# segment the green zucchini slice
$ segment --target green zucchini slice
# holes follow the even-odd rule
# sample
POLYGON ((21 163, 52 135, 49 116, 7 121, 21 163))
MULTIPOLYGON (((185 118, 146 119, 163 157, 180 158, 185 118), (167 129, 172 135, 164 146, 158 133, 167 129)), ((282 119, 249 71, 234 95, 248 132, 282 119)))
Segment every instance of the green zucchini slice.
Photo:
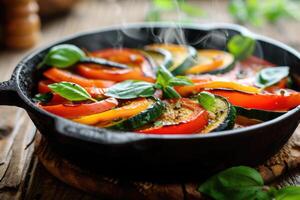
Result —
POLYGON ((152 49, 156 50, 158 49, 162 49, 171 53, 173 60, 173 64, 168 68, 170 72, 174 75, 183 75, 185 71, 189 68, 194 65, 197 57, 197 52, 195 48, 190 46, 179 45, 173 44, 155 44, 145 47, 148 49, 152 49))
POLYGON ((145 110, 134 116, 133 117, 116 122, 111 126, 105 128, 109 128, 114 129, 125 131, 130 131, 135 130, 151 122, 152 122, 162 115, 165 109, 165 105, 160 99, 154 98, 150 98, 146 100, 151 101, 151 102, 150 106, 145 110))
POLYGON ((151 64, 157 67, 162 65, 168 68, 173 64, 172 58, 172 54, 170 52, 163 49, 149 49, 145 48, 145 50, 142 50, 142 53, 150 60, 151 64))
POLYGON ((286 112, 282 112, 278 111, 279 112, 273 111, 260 110, 254 109, 249 109, 236 106, 235 107, 238 115, 240 115, 246 117, 250 119, 255 119, 263 121, 266 121, 271 120, 280 116, 286 112))
POLYGON ((235 125, 236 113, 235 107, 230 104, 225 98, 217 95, 215 95, 215 110, 213 113, 209 111, 208 111, 210 115, 209 118, 209 123, 207 126, 201 133, 205 133, 214 132, 220 131, 233 129, 234 125, 235 125))
POLYGON ((234 68, 235 64, 235 60, 233 55, 227 52, 219 50, 211 49, 205 49, 201 50, 198 50, 197 54, 198 54, 197 58, 197 62, 196 64, 185 71, 185 74, 222 74, 228 72, 234 68))

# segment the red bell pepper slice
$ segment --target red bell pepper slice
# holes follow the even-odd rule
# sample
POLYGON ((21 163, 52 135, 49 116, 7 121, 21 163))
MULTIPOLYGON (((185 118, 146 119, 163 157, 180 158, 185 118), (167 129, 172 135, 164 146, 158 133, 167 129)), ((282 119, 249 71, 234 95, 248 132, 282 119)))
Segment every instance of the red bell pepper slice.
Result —
POLYGON ((98 79, 110 80, 119 82, 130 79, 147 81, 150 82, 154 82, 155 80, 153 71, 151 66, 147 59, 138 51, 131 49, 108 49, 104 50, 98 51, 91 53, 92 56, 107 59, 116 62, 126 64, 132 68, 127 69, 123 69, 109 68, 105 66, 98 65, 92 64, 82 64, 78 65, 77 72, 82 76, 87 78, 98 79))
POLYGON ((281 94, 268 93, 250 94, 248 94, 234 91, 216 90, 211 90, 210 92, 214 93, 214 94, 222 96, 228 99, 228 100, 231 104, 245 108, 254 109, 268 110, 277 111, 287 111, 300 105, 300 93, 298 92, 286 90, 281 90, 285 92, 281 94))
POLYGON ((56 115, 67 118, 71 118, 71 119, 80 117, 88 115, 91 115, 103 112, 114 108, 118 105, 118 101, 114 98, 110 98, 94 103, 71 104, 67 104, 49 105, 45 106, 40 104, 38 104, 38 106, 47 111, 56 115))
POLYGON ((106 80, 93 80, 87 79, 83 77, 77 75, 67 71, 55 68, 51 68, 44 72, 44 76, 54 82, 63 82, 61 81, 71 82, 75 83, 83 87, 97 87, 104 88, 112 86, 115 82, 106 80))
POLYGON ((179 100, 181 105, 181 106, 188 109, 192 111, 187 117, 186 115, 186 120, 175 123, 172 125, 167 125, 159 127, 155 127, 137 131, 137 133, 152 134, 189 134, 198 133, 205 128, 205 127, 208 123, 208 112, 202 108, 199 104, 189 99, 183 98, 182 98, 178 100, 176 99, 171 99, 167 101, 168 103, 173 104, 177 104, 179 100))

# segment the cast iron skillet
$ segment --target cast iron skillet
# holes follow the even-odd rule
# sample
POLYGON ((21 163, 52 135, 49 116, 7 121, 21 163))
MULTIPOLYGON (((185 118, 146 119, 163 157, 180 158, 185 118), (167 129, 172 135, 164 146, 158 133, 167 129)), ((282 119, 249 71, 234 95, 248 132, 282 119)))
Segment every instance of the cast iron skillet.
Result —
POLYGON ((279 42, 252 33, 240 26, 225 24, 214 24, 194 26, 184 26, 161 24, 137 24, 124 27, 113 27, 89 33, 80 34, 60 41, 34 53, 23 59, 17 66, 10 81, 0 83, 0 104, 17 106, 25 109, 38 129, 47 138, 57 151, 78 164, 106 173, 137 175, 159 175, 169 175, 177 178, 181 176, 194 176, 201 173, 216 170, 234 165, 256 165, 267 159, 280 149, 293 133, 300 121, 300 106, 275 119, 264 123, 245 128, 200 135, 143 135, 127 132, 121 132, 92 127, 75 123, 46 112, 36 107, 31 98, 35 92, 37 80, 40 75, 35 68, 50 47, 62 43, 70 43, 89 50, 94 50, 111 47, 139 47, 156 42, 184 42, 198 48, 213 48, 224 49, 228 38, 240 33, 251 35, 257 40, 256 55, 278 65, 289 65, 293 74, 300 74, 300 54, 295 50, 279 42))

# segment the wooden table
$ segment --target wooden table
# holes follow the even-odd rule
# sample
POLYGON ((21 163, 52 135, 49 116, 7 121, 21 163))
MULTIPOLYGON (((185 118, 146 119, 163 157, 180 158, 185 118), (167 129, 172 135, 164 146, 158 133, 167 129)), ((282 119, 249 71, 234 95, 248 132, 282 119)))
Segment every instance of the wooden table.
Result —
MULTIPOLYGON (((34 127, 25 113, 22 109, 2 107, 0 114, 1 118, 0 125, 9 125, 14 128, 14 134, 9 134, 5 143, 0 143, 0 150, 5 149, 0 154, 0 199, 98 199, 81 192, 66 185, 54 178, 46 171, 32 154, 33 150, 32 139, 34 136, 34 127), (9 162, 10 168, 7 167, 9 162)), ((150 6, 149 1, 143 0, 132 0, 128 1, 124 0, 87 0, 80 1, 73 11, 67 15, 56 19, 48 20, 43 23, 42 32, 42 38, 37 48, 66 36, 83 31, 95 30, 105 26, 120 24, 121 26, 127 23, 143 21, 146 13, 150 6)), ((292 46, 300 50, 300 36, 299 38, 300 22, 285 21, 273 26, 269 25, 262 28, 258 28, 248 27, 254 31, 266 35, 292 46)), ((207 16, 199 19, 199 23, 222 22, 232 22, 232 20, 226 11, 226 5, 227 1, 195 1, 190 2, 207 10, 207 16)), ((7 80, 10 76, 15 66, 21 58, 27 54, 32 50, 18 51, 0 50, 0 81, 7 80)), ((280 184, 300 184, 300 172, 289 172, 289 174, 282 180, 280 184)))

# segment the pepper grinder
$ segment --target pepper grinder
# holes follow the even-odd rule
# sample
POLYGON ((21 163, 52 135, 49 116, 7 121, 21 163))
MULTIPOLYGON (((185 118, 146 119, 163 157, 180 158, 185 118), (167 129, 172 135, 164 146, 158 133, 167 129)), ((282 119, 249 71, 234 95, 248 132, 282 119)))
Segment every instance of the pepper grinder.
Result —
POLYGON ((36 0, 3 0, 4 16, 4 24, 3 28, 4 46, 15 49, 22 49, 29 48, 36 44, 40 37, 40 29, 41 25, 39 16, 38 15, 38 5, 36 0))

